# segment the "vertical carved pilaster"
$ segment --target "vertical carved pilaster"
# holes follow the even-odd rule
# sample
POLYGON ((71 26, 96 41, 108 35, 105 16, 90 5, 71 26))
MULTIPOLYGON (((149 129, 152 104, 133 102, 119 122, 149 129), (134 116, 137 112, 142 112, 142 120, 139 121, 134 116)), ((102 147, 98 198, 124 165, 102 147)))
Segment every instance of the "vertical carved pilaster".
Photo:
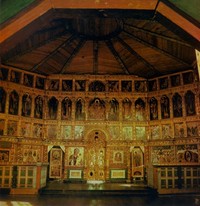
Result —
POLYGON ((157 105, 158 115, 158 120, 161 120, 162 119, 161 114, 161 97, 159 96, 156 97, 157 101, 157 105))
POLYGON ((184 92, 180 92, 180 93, 182 100, 182 109, 183 117, 186 117, 186 111, 185 98, 185 93, 184 92))

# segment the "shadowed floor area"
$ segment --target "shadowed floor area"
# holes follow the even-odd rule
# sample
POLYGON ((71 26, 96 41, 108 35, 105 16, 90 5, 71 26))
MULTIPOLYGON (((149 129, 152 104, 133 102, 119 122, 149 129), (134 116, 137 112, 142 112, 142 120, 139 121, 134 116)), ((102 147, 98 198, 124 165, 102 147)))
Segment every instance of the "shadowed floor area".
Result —
POLYGON ((5 196, 0 196, 0 205, 3 206, 66 206, 64 205, 71 206, 130 206, 168 206, 193 206, 200 205, 200 195, 168 195, 156 197, 152 198, 148 196, 143 197, 121 196, 105 196, 83 197, 76 197, 55 195, 35 196, 14 196, 9 195, 5 196))
POLYGON ((77 183, 58 181, 50 181, 45 188, 41 190, 39 195, 0 195, 0 206, 66 206, 130 206, 195 206, 200 205, 200 194, 190 194, 168 195, 158 195, 156 191, 152 189, 141 183, 136 184, 130 183, 131 184, 123 183, 116 183, 92 182, 85 183, 75 182, 77 183))

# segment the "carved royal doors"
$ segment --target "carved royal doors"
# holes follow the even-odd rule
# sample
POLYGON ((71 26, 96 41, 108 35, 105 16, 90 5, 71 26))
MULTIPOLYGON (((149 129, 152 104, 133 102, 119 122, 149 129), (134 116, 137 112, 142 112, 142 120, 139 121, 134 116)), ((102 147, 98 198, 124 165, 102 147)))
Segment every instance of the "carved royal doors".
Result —
POLYGON ((87 156, 86 161, 86 172, 87 180, 105 180, 105 155, 106 149, 105 151, 106 141, 105 135, 103 132, 99 131, 92 131, 88 136, 88 145, 86 153, 87 156))
POLYGON ((62 159, 63 157, 61 148, 52 148, 50 151, 50 159, 49 174, 49 178, 61 178, 62 176, 62 161, 63 163, 62 159))

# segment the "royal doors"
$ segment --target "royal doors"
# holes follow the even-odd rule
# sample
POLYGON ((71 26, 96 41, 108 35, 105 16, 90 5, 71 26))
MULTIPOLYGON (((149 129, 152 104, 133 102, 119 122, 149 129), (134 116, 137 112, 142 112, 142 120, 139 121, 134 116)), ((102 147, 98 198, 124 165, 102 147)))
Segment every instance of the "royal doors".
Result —
POLYGON ((106 147, 106 141, 105 134, 101 131, 98 130, 96 131, 97 130, 90 132, 88 136, 88 142, 86 154, 86 168, 87 180, 105 180, 105 154, 106 150, 105 145, 106 147))

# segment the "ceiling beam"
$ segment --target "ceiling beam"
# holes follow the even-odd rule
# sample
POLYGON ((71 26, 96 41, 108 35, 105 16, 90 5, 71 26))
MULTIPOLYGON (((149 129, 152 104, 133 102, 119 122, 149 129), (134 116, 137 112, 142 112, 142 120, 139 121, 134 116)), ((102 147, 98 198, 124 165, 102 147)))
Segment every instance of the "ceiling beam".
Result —
MULTIPOLYGON (((141 56, 129 46, 126 42, 121 39, 122 38, 117 37, 117 40, 122 44, 125 49, 126 49, 133 55, 138 59, 144 63, 144 65, 148 67, 151 71, 152 72, 150 72, 152 76, 152 73, 159 75, 161 75, 161 73, 153 66, 141 56)), ((148 74, 147 75, 148 77, 148 74)))
POLYGON ((185 65, 189 67, 191 66, 190 64, 177 57, 166 51, 161 49, 158 47, 157 47, 150 43, 136 36, 132 33, 131 33, 128 31, 124 29, 123 28, 123 32, 133 39, 144 45, 152 48, 158 51, 159 52, 160 52, 169 57, 174 59, 175 61, 180 62, 180 63, 185 65))
POLYGON ((50 1, 46 0, 44 1, 38 1, 38 4, 34 5, 31 9, 28 8, 23 10, 23 12, 21 12, 21 15, 17 16, 16 17, 12 19, 12 21, 5 22, 5 26, 1 28, 0 29, 1 36, 0 39, 0 44, 10 37, 24 28, 33 22, 37 19, 41 17, 48 12, 51 8, 51 6, 50 1))
MULTIPOLYGON (((60 69, 60 74, 63 74, 66 70, 66 69, 70 64, 73 58, 80 50, 85 43, 87 41, 83 39, 81 39, 78 44, 75 48, 71 54, 67 59, 64 64, 61 70, 60 69)), ((66 44, 65 46, 67 46, 66 44)))
POLYGON ((170 8, 170 6, 166 5, 164 2, 160 1, 157 7, 156 11, 168 19, 179 27, 181 28, 189 34, 199 42, 200 42, 200 28, 197 26, 192 22, 187 19, 182 15, 178 13, 175 9, 170 8))
POLYGON ((106 42, 106 43, 108 47, 113 54, 116 59, 121 66, 122 68, 125 73, 126 74, 130 74, 130 73, 127 68, 124 62, 118 53, 115 49, 111 41, 109 40, 107 41, 106 42))
POLYGON ((53 55, 54 55, 62 48, 67 44, 73 41, 76 37, 76 35, 73 35, 69 38, 56 48, 49 54, 44 58, 36 65, 29 71, 33 71, 32 72, 34 71, 40 66, 50 59, 53 55))
POLYGON ((78 0, 55 0, 51 0, 52 4, 52 7, 56 9, 62 8, 81 9, 124 9, 136 9, 140 10, 141 9, 148 10, 153 10, 158 0, 134 0, 134 3, 130 0, 117 1, 116 3, 116 0, 84 0, 86 1, 78 0))

